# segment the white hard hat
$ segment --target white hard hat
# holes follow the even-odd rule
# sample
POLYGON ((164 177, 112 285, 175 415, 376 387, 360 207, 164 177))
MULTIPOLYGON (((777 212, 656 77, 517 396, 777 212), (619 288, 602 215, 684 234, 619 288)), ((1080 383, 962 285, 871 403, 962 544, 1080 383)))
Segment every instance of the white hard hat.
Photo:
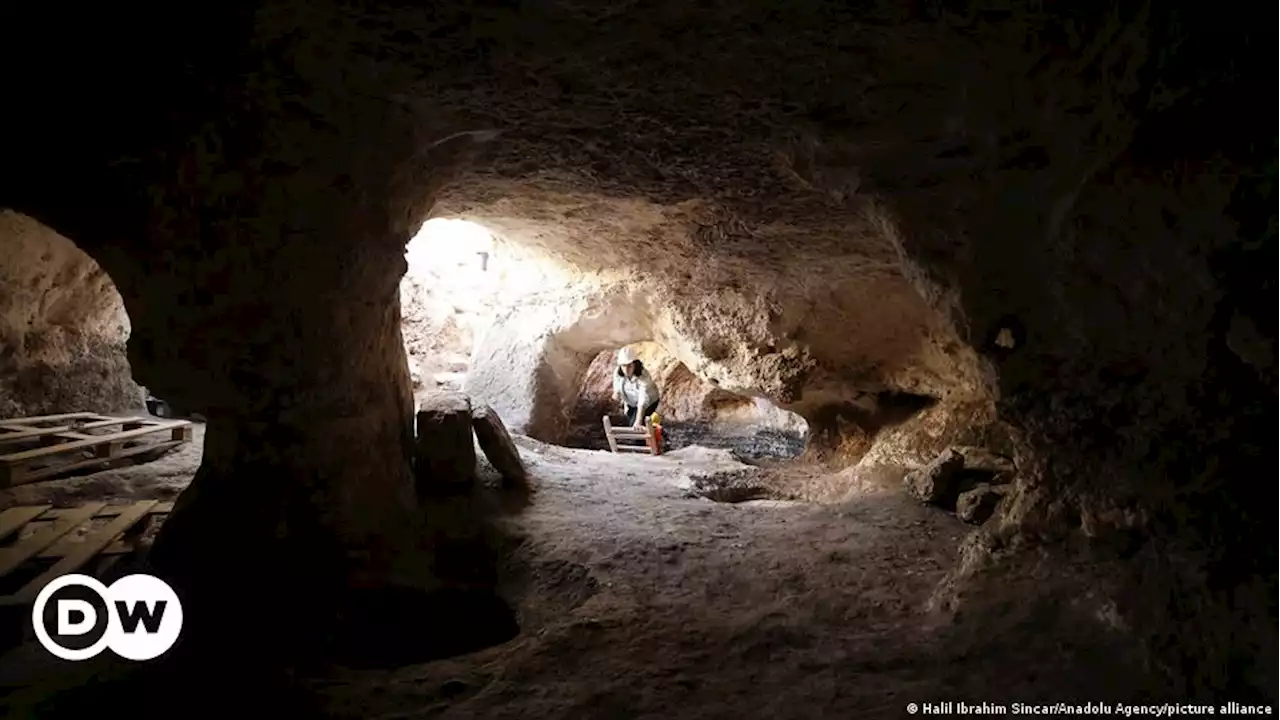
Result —
POLYGON ((629 364, 634 361, 634 353, 628 348, 624 347, 617 352, 617 366, 624 366, 629 364))

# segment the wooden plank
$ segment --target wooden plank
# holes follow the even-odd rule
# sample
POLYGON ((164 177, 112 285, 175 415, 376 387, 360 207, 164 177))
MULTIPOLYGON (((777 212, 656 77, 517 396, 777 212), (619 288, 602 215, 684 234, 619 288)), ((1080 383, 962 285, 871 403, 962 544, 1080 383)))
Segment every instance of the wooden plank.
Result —
POLYGON ((9 421, 3 421, 7 424, 0 425, 0 440, 16 439, 26 436, 36 436, 44 434, 75 431, 91 430, 114 426, 121 426, 125 429, 132 429, 170 423, 174 421, 159 421, 152 419, 136 417, 119 417, 80 423, 76 423, 45 427, 19 424, 9 421))
POLYGON ((111 556, 126 555, 134 552, 137 548, 136 543, 122 539, 120 539, 112 542, 98 554, 111 556))
POLYGON ((64 440, 72 441, 97 439, 98 436, 90 435, 77 432, 60 432, 52 434, 52 437, 64 440))
POLYGON ((85 423, 78 426, 78 430, 93 429, 115 425, 123 425, 136 423, 140 426, 158 424, 158 421, 135 417, 122 417, 118 418, 112 418, 105 420, 85 423))
MULTIPOLYGON (((109 437, 113 433, 97 434, 86 433, 82 431, 99 429, 112 426, 121 426, 122 430, 132 430, 147 427, 153 427, 161 422, 142 418, 130 417, 123 417, 106 420, 42 430, 39 434, 51 434, 55 437, 62 439, 75 440, 97 440, 109 437)), ((0 442, 12 436, 0 435, 0 442)), ((179 431, 175 428, 175 434, 179 431)), ((156 428, 158 432, 160 428, 156 428)))
MULTIPOLYGON (((112 505, 106 505, 97 512, 94 517, 98 518, 113 517, 117 515, 125 508, 131 506, 124 504, 116 504, 112 505)), ((76 512, 79 508, 73 507, 71 508, 56 508, 48 510, 45 517, 40 519, 58 519, 70 513, 76 512)), ((157 503, 150 512, 160 514, 171 512, 175 503, 171 501, 157 503)))
POLYGON ((15 463, 26 461, 31 459, 95 446, 100 443, 126 440, 185 425, 190 425, 189 421, 174 421, 170 423, 161 424, 151 427, 105 435, 89 440, 77 441, 54 446, 0 456, 0 462, 15 463))
POLYGON ((15 429, 21 426, 9 426, 16 431, 0 434, 0 443, 9 442, 33 438, 38 438, 47 435, 71 431, 71 426, 67 425, 45 428, 33 428, 15 429))
MULTIPOLYGON (((79 546, 80 542, 73 542, 68 538, 64 538, 53 546, 39 553, 37 557, 41 559, 55 559, 63 557, 73 551, 79 546)), ((134 543, 121 539, 114 541, 97 554, 105 556, 126 555, 135 551, 136 547, 134 543)))
POLYGON ((54 543, 92 517, 106 504, 101 502, 84 504, 58 520, 39 530, 30 537, 11 548, 0 549, 0 576, 7 575, 26 561, 54 543))
POLYGON ((7 509, 0 514, 0 541, 7 540, 9 536, 19 530, 29 522, 42 515, 52 507, 49 505, 39 505, 35 506, 20 506, 7 509))
POLYGON ((617 451, 624 452, 651 453, 651 449, 646 446, 618 446, 617 451))
POLYGON ((614 437, 612 425, 609 417, 607 415, 603 417, 603 425, 607 441, 612 452, 618 452, 618 446, 614 437))
POLYGON ((46 571, 26 584, 22 589, 12 595, 0 600, 0 604, 24 604, 32 602, 46 584, 59 576, 78 571, 81 567, 93 559, 98 552, 109 545, 141 518, 147 514, 157 501, 152 500, 139 502, 127 507, 111 522, 84 538, 75 551, 65 556, 46 571))
MULTIPOLYGON (((75 551, 81 543, 78 539, 64 538, 37 555, 41 559, 55 559, 63 557, 75 551)), ((126 555, 135 551, 137 546, 132 542, 124 539, 117 539, 100 551, 98 555, 126 555)))
MULTIPOLYGON (((80 541, 76 538, 65 537, 40 553, 37 557, 44 559, 59 558, 74 552, 80 545, 80 541)), ((132 540, 123 538, 114 541, 98 553, 102 555, 122 555, 131 553, 137 548, 132 540)), ((131 505, 110 505, 99 511, 95 518, 115 517, 134 506, 131 505)), ((172 511, 173 502, 156 502, 147 513, 151 515, 163 515, 172 511)))
POLYGON ((163 442, 122 449, 117 455, 110 457, 97 457, 35 469, 18 466, 6 467, 0 464, 0 487, 8 487, 25 484, 73 470, 98 465, 144 453, 157 452, 183 444, 176 440, 163 442), (5 470, 9 470, 11 474, 6 477, 5 470))
POLYGON ((0 420, 0 425, 13 424, 29 424, 43 422, 52 422, 76 419, 99 419, 107 417, 98 414, 81 412, 82 413, 69 413, 53 415, 21 418, 14 418, 6 420, 0 420))

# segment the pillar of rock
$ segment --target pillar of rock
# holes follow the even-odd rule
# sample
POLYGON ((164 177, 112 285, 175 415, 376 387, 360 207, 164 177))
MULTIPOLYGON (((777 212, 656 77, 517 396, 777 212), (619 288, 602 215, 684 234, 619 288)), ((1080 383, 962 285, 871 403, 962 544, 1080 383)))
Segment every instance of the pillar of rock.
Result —
POLYGON ((160 395, 204 413, 209 419, 203 465, 162 530, 152 553, 153 566, 195 602, 186 615, 193 625, 222 620, 240 597, 276 607, 268 621, 301 620, 299 630, 336 612, 347 589, 401 584, 422 585, 430 564, 414 552, 421 522, 411 480, 412 410, 410 383, 400 333, 398 282, 404 270, 401 230, 387 213, 388 199, 357 187, 354 176, 364 175, 374 188, 388 186, 376 168, 358 168, 336 138, 301 132, 270 116, 262 124, 266 131, 293 132, 295 157, 231 156, 224 165, 203 164, 194 183, 168 196, 169 222, 156 224, 152 246, 163 249, 158 262, 134 254, 111 261, 135 324, 130 353, 136 374, 160 395), (270 170, 287 164, 288 174, 270 170))

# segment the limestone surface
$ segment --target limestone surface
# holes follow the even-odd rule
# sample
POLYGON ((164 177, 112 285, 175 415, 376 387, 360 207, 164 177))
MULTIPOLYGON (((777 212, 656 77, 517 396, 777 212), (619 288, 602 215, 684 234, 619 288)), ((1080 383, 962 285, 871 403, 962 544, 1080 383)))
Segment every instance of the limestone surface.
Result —
POLYGON ((144 390, 133 381, 125 347, 131 327, 124 304, 111 279, 95 261, 69 240, 29 217, 0 208, 0 326, 0 418, 26 417, 67 412, 144 413, 144 390))

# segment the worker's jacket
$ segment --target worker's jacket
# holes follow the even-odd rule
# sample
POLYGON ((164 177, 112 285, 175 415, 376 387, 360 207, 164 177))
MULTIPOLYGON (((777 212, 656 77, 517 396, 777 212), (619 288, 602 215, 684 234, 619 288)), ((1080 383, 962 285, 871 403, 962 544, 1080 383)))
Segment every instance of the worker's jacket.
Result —
POLYGON ((642 412, 651 404, 659 400, 659 389, 647 370, 640 375, 629 378, 615 372, 613 383, 613 389, 615 397, 621 397, 627 406, 636 408, 642 412))

